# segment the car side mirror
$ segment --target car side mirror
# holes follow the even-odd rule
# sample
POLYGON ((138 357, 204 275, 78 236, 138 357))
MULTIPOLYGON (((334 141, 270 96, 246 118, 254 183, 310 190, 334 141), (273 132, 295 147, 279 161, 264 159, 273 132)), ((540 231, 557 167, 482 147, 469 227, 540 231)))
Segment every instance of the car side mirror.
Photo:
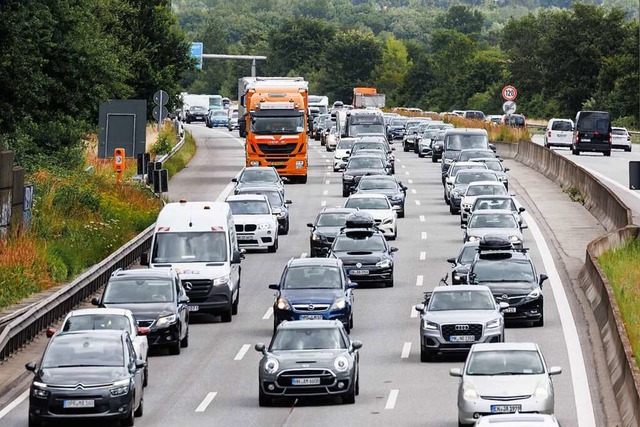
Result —
POLYGON ((137 328, 137 334, 140 335, 148 335, 150 331, 150 328, 148 327, 144 327, 140 326, 138 327, 137 328))
POLYGON ((447 262, 452 264, 456 264, 456 258, 454 257, 450 257, 452 258, 448 258, 447 261, 447 262))
POLYGON ((100 302, 98 298, 94 297, 93 299, 92 297, 91 304, 95 306, 99 306, 100 304, 100 302))
POLYGON ((423 304, 419 304, 415 306, 414 305, 414 309, 418 312, 420 313, 424 313, 425 309, 425 305, 423 304))
POLYGON ((391 253, 394 253, 398 251, 399 249, 396 247, 391 247, 390 250, 391 253))
POLYGON ((503 301, 499 303, 499 309, 502 310, 506 309, 507 308, 510 306, 509 303, 503 301))
POLYGON ((355 282, 349 282, 348 287, 348 288, 352 289, 357 287, 359 285, 355 282))
POLYGON ((37 366, 35 362, 30 362, 26 364, 25 365, 25 369, 28 371, 33 372, 35 373, 37 369, 37 366))
POLYGON ((291 200, 286 200, 285 203, 287 205, 289 205, 293 203, 291 200))
POLYGON ((46 329, 46 337, 49 338, 50 338, 58 331, 54 328, 51 327, 46 329))
POLYGON ((494 144, 489 144, 489 148, 495 153, 496 152, 496 148, 494 144))
POLYGON ((280 289, 280 285, 278 284, 269 284, 268 287, 269 289, 278 290, 280 289))
POLYGON ((528 225, 527 224, 523 224, 519 227, 522 229, 527 229, 528 227, 528 225))
POLYGON ((311 228, 315 228, 313 224, 314 223, 307 223, 307 227, 311 228))
POLYGON ((461 224, 460 227, 462 229, 467 229, 467 225, 465 224, 461 224))
POLYGON ((232 177, 231 182, 236 183, 238 182, 238 179, 237 178, 233 178, 232 177))
POLYGON ((346 153, 346 155, 350 155, 351 154, 351 150, 347 150, 346 153))
POLYGON ((523 207, 519 207, 518 210, 519 213, 521 213, 525 211, 526 209, 523 207))
POLYGON ((462 377, 462 373, 460 369, 458 368, 451 368, 449 374, 453 377, 462 377))
POLYGON ((392 146, 391 151, 396 151, 396 149, 397 148, 393 147, 392 146))
POLYGON ((549 368, 548 374, 551 375, 558 375, 562 373, 562 368, 558 366, 553 366, 549 368))
POLYGON ((260 353, 266 354, 266 348, 264 343, 256 343, 254 347, 257 352, 262 352, 260 353))
POLYGON ((548 276, 545 274, 540 274, 539 279, 539 284, 542 288, 542 284, 548 279, 548 276))
POLYGON ((509 172, 510 170, 510 168, 504 168, 504 172, 509 172))
POLYGON ((354 350, 359 350, 363 345, 361 341, 360 341, 355 340, 351 342, 351 348, 354 350))
POLYGON ((406 192, 408 188, 407 186, 403 185, 401 185, 401 188, 403 192, 406 192))
POLYGON ((142 369, 146 366, 146 362, 142 360, 136 359, 135 365, 136 369, 142 369))
POLYGON ((290 181, 291 180, 287 177, 281 177, 281 181, 284 183, 289 183, 290 181))
POLYGON ((232 255, 231 264, 240 264, 242 259, 244 258, 244 255, 239 251, 238 250, 234 250, 232 255))
POLYGON ((392 205, 392 210, 397 211, 401 210, 401 206, 394 205, 393 207, 392 205))
POLYGON ((146 251, 142 253, 140 259, 140 264, 143 266, 149 266, 149 253, 146 251))

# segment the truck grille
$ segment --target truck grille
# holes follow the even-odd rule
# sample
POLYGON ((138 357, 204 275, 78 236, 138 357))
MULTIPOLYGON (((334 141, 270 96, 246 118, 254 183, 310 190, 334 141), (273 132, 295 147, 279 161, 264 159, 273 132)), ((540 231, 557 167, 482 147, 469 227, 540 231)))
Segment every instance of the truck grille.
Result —
POLYGON ((213 284, 212 280, 206 280, 200 279, 198 280, 185 280, 185 282, 191 283, 191 289, 186 291, 191 303, 192 302, 205 302, 212 288, 213 284))
POLYGON ((452 335, 458 336, 465 335, 474 335, 476 341, 482 337, 482 332, 483 326, 480 324, 449 324, 441 326, 443 339, 448 342, 452 335), (468 326, 468 329, 460 330, 456 330, 456 326, 468 326))
POLYGON ((277 145, 265 144, 257 144, 259 151, 265 154, 290 154, 294 152, 298 144, 296 143, 288 143, 284 144, 277 145))
POLYGON ((256 230, 257 229, 257 225, 253 224, 245 224, 247 225, 241 224, 237 224, 235 225, 237 233, 238 232, 252 232, 256 230))

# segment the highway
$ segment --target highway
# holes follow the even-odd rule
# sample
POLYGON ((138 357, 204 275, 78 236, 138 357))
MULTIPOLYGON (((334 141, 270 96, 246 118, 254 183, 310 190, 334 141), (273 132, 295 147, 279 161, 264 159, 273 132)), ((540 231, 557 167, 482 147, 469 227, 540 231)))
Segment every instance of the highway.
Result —
MULTIPOLYGON (((270 310, 274 293, 266 285, 277 282, 287 259, 306 255, 309 250, 309 233, 306 223, 311 222, 322 206, 340 206, 346 200, 341 197, 341 175, 331 170, 332 153, 328 153, 315 141, 311 141, 309 183, 286 186, 286 198, 292 200, 290 234, 282 237, 276 254, 249 253, 242 265, 242 283, 239 313, 230 324, 222 324, 219 318, 191 316, 190 344, 179 357, 160 353, 150 358, 150 381, 145 393, 144 416, 135 420, 138 426, 251 426, 402 425, 455 426, 457 422, 456 395, 458 380, 449 376, 449 368, 461 367, 465 357, 441 359, 434 363, 421 363, 419 359, 419 321, 413 306, 421 302, 423 293, 433 288, 450 269, 446 259, 456 254, 463 240, 458 216, 451 216, 443 201, 439 165, 397 149, 396 176, 409 187, 405 218, 398 221, 399 238, 390 243, 400 249, 396 254, 395 288, 356 289, 353 339, 362 340, 360 392, 355 405, 343 405, 332 399, 316 401, 285 401, 272 408, 259 408, 257 367, 260 356, 252 347, 258 342, 269 343, 273 322, 270 310)), ((597 385, 590 391, 579 347, 568 351, 567 346, 579 345, 569 307, 551 256, 532 217, 526 216, 530 228, 525 231, 525 244, 529 247, 539 273, 547 273, 551 278, 544 287, 546 321, 544 328, 512 327, 506 330, 506 341, 534 341, 540 345, 549 366, 561 365, 564 373, 554 378, 556 397, 556 415, 563 426, 595 426, 592 402, 599 402, 597 385)), ((191 125, 187 127, 195 136, 199 146, 196 158, 169 183, 171 200, 222 200, 231 189, 229 182, 244 165, 244 151, 237 133, 191 125)), ((0 425, 27 426, 28 401, 24 400, 0 420, 0 425)))

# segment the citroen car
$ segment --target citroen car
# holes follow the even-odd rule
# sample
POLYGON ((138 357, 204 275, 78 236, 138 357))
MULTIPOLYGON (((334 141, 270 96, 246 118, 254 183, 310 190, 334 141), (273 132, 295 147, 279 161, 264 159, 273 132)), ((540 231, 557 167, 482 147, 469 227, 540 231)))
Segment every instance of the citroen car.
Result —
POLYGON ((398 206, 397 215, 400 219, 405 216, 405 203, 407 187, 402 182, 398 180, 393 176, 374 175, 376 176, 364 176, 359 182, 354 191, 355 194, 368 194, 373 193, 386 195, 393 207, 398 206))
POLYGON ((499 236, 509 241, 515 247, 523 247, 523 239, 522 229, 526 229, 528 225, 519 223, 519 216, 510 211, 492 210, 476 210, 469 218, 467 224, 462 224, 461 227, 464 231, 463 242, 478 240, 482 240, 485 236, 499 236))
POLYGON ((378 284, 382 284, 386 287, 394 287, 394 265, 393 254, 399 249, 389 246, 383 234, 375 227, 373 217, 361 211, 350 215, 347 219, 346 227, 337 235, 332 245, 329 256, 341 259, 348 276, 360 286, 378 284))
POLYGON ((285 192, 284 183, 287 178, 281 178, 275 168, 271 166, 265 167, 256 166, 252 167, 245 167, 237 176, 230 181, 237 184, 235 185, 234 194, 235 194, 244 186, 254 187, 259 186, 274 186, 282 193, 283 199, 285 196, 285 192))
POLYGON ((548 277, 544 274, 537 275, 535 266, 526 249, 514 249, 510 242, 501 237, 488 236, 480 241, 477 255, 469 269, 468 284, 485 285, 490 288, 497 303, 506 302, 510 305, 503 312, 506 323, 524 321, 533 323, 534 326, 540 327, 544 326, 544 298, 542 290, 543 283, 548 277))
POLYGON ((235 226, 238 245, 246 248, 255 249, 267 249, 268 252, 273 253, 277 251, 279 243, 278 238, 279 223, 275 213, 272 209, 267 196, 257 194, 229 195, 226 200, 230 207, 232 213, 235 226))
POLYGON ((396 240, 398 231, 397 226, 397 211, 401 208, 398 206, 393 206, 386 195, 377 193, 361 193, 351 195, 345 203, 345 208, 357 209, 370 214, 374 219, 376 227, 390 240, 396 240))
POLYGON ((463 244, 457 256, 446 259, 452 265, 451 280, 452 285, 467 284, 467 276, 470 266, 474 260, 478 247, 478 241, 471 241, 463 244))
POLYGON ((293 202, 290 200, 285 200, 281 192, 275 187, 271 186, 257 187, 243 186, 242 188, 238 189, 236 193, 237 195, 250 194, 256 194, 263 195, 267 197, 271 206, 272 212, 276 215, 278 222, 278 235, 284 235, 288 234, 290 226, 290 221, 289 206, 293 202))
MULTIPOLYGON (((548 367, 540 349, 536 343, 518 342, 520 343, 507 343, 475 344, 471 349, 462 370, 458 368, 451 369, 449 375, 460 378, 457 401, 458 411, 458 422, 460 426, 473 425, 481 416, 494 414, 515 413, 553 414, 555 401, 554 386, 551 376, 560 374, 563 370, 559 367, 548 367)), ((510 426, 521 424, 513 422, 510 426)))
POLYGON ((179 355, 182 348, 188 347, 189 341, 189 314, 187 304, 189 300, 181 281, 173 269, 134 269, 130 270, 119 270, 113 273, 105 287, 101 298, 92 298, 92 304, 100 307, 115 308, 122 308, 131 310, 138 326, 149 328, 147 335, 150 347, 168 347, 170 354, 179 355))
POLYGON ((328 396, 340 397, 343 403, 354 404, 359 391, 359 350, 362 346, 361 342, 351 340, 345 330, 342 322, 335 320, 302 320, 298 321, 285 321, 278 326, 268 348, 262 343, 255 344, 255 349, 262 354, 258 369, 258 394, 259 406, 271 406, 275 398, 286 398, 328 396))
POLYGON ((448 195, 449 203, 449 210, 452 215, 460 212, 462 198, 465 193, 467 188, 471 183, 481 181, 488 181, 499 182, 497 175, 493 171, 485 170, 461 170, 455 175, 448 195))
POLYGON ((344 325, 348 334, 353 326, 353 305, 354 299, 353 290, 357 284, 349 280, 344 270, 341 260, 336 258, 294 258, 287 263, 279 283, 269 285, 270 289, 276 290, 273 307, 274 325, 274 332, 279 324, 285 320, 340 320, 344 325))
POLYGON ((438 286, 431 292, 425 293, 425 302, 414 307, 421 315, 420 324, 421 362, 431 362, 438 353, 444 354, 468 351, 474 343, 495 343, 504 341, 504 320, 500 310, 508 307, 508 303, 496 303, 490 290, 487 286, 465 285, 453 286, 438 286))
POLYGON ((134 417, 142 416, 144 397, 143 381, 145 362, 138 359, 128 333, 121 330, 92 330, 82 331, 59 332, 52 336, 46 348, 39 364, 32 362, 26 364, 24 368, 34 373, 29 394, 29 426, 41 426, 43 422, 70 421, 82 420, 85 425, 91 420, 119 420, 122 426, 134 426, 134 417))
POLYGON ((464 193, 460 204, 461 224, 465 223, 470 213, 471 208, 478 197, 488 195, 497 195, 504 196, 508 195, 507 191, 503 183, 494 181, 478 181, 470 183, 464 193))
POLYGON ((387 175, 390 171, 387 164, 383 160, 378 157, 366 156, 351 156, 342 175, 342 194, 344 198, 351 194, 352 190, 358 183, 362 176, 367 175, 387 175))
POLYGON ((326 256, 336 236, 346 224, 346 219, 348 215, 356 211, 352 209, 340 208, 333 208, 325 207, 316 217, 314 222, 306 224, 310 229, 310 257, 317 257, 326 256))

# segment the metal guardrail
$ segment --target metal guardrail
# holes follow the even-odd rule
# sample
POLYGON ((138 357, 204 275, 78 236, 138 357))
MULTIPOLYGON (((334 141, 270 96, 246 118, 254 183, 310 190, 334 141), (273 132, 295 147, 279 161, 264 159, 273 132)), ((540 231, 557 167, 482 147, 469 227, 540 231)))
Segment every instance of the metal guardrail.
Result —
POLYGON ((179 142, 174 146, 170 152, 156 159, 158 161, 163 163, 173 156, 184 144, 186 139, 186 134, 183 126, 181 122, 177 120, 174 120, 174 124, 176 127, 176 131, 179 137, 181 138, 179 142))

